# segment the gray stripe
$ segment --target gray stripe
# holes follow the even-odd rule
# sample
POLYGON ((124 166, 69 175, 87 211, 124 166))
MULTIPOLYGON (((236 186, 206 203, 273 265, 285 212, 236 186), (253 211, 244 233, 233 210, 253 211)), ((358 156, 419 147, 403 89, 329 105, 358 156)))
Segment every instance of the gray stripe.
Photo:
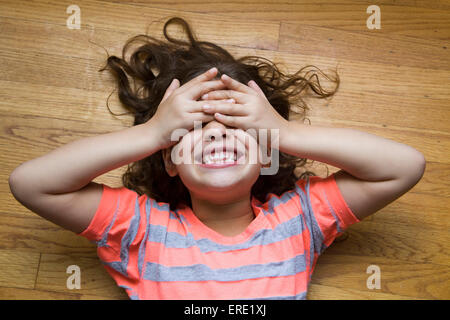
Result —
POLYGON ((307 180, 305 187, 306 191, 306 195, 298 185, 295 186, 295 191, 299 194, 300 198, 300 203, 302 208, 303 214, 307 228, 311 234, 310 257, 310 267, 311 269, 314 261, 314 252, 321 254, 326 247, 323 242, 324 237, 317 222, 315 218, 314 212, 312 208, 309 190, 310 186, 310 178, 308 175, 307 180))
POLYGON ((136 294, 135 290, 132 289, 132 288, 125 285, 117 285, 120 287, 126 290, 126 292, 129 296, 131 300, 139 300, 139 296, 136 294))
POLYGON ((170 219, 174 220, 178 220, 180 223, 184 223, 190 226, 190 224, 184 216, 179 212, 180 210, 181 209, 177 209, 174 211, 170 211, 169 218, 170 219))
POLYGON ((130 245, 134 240, 136 236, 139 227, 140 219, 140 210, 139 206, 138 197, 136 197, 134 215, 130 222, 130 225, 126 232, 121 241, 120 256, 121 261, 107 262, 102 262, 115 270, 128 277, 127 269, 129 257, 129 249, 130 245))
POLYGON ((146 218, 146 228, 144 236, 144 239, 141 241, 138 252, 138 269, 139 275, 140 277, 142 273, 142 269, 145 257, 146 250, 147 238, 149 233, 150 225, 150 213, 152 208, 152 204, 153 200, 149 198, 148 197, 145 204, 146 218))
POLYGON ((336 214, 327 197, 325 192, 322 192, 322 196, 323 196, 327 203, 331 213, 335 220, 336 224, 336 228, 338 232, 343 232, 343 231, 340 225, 339 219, 338 219, 336 214))
POLYGON ((118 287, 128 290, 132 290, 132 288, 128 286, 124 285, 118 285, 118 287))
POLYGON ((238 300, 306 300, 307 292, 308 291, 306 291, 299 294, 291 296, 277 296, 269 297, 257 298, 253 298, 235 299, 238 300))
POLYGON ((96 243, 98 247, 109 247, 109 245, 107 243, 107 239, 109 232, 114 224, 115 221, 119 210, 120 202, 120 193, 118 199, 117 204, 113 217, 112 221, 110 223, 107 228, 104 232, 101 239, 98 241, 96 243))
POLYGON ((299 214, 293 218, 278 225, 273 229, 263 229, 259 230, 248 240, 242 243, 229 245, 220 244, 206 238, 195 240, 192 234, 189 233, 185 236, 175 232, 167 232, 167 227, 158 225, 151 225, 150 227, 148 241, 160 243, 169 248, 189 248, 195 246, 199 248, 201 252, 224 252, 245 249, 258 245, 265 245, 284 240, 295 235, 301 234, 305 228, 303 220, 299 214))
POLYGON ((165 281, 235 281, 258 278, 288 276, 293 275, 306 270, 305 254, 301 254, 293 258, 279 262, 272 262, 264 264, 255 264, 232 268, 212 269, 203 264, 198 264, 186 266, 178 266, 168 267, 160 264, 148 262, 144 272, 144 279, 158 282, 165 281))
POLYGON ((267 203, 268 209, 266 210, 262 209, 265 215, 270 214, 272 214, 276 211, 273 209, 280 205, 286 203, 295 196, 295 195, 294 191, 287 191, 279 197, 273 195, 267 203))
POLYGON ((165 203, 160 204, 156 201, 154 199, 148 198, 150 199, 152 203, 152 207, 157 209, 162 213, 168 213, 169 215, 169 219, 176 220, 183 222, 189 225, 189 224, 183 215, 179 212, 180 210, 178 209, 174 210, 170 210, 170 208, 169 204, 165 203))
MULTIPOLYGON (((309 176, 306 179, 306 183, 305 187, 307 196, 303 191, 296 183, 295 187, 295 191, 299 194, 300 198, 300 203, 303 212, 302 216, 305 220, 306 226, 311 236, 311 242, 309 246, 309 269, 311 270, 313 266, 314 262, 314 252, 318 252, 319 254, 324 250, 323 245, 323 235, 316 220, 314 216, 314 212, 311 205, 311 197, 309 191, 310 181, 309 176)), ((309 272, 309 281, 312 277, 312 272, 309 272)))

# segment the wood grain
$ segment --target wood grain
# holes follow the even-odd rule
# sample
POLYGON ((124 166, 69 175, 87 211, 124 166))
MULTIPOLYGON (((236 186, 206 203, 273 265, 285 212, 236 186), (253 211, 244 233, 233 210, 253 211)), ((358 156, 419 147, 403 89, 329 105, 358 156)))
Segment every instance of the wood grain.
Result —
POLYGON ((386 257, 360 256, 353 256, 342 254, 333 255, 328 252, 319 258, 315 271, 312 278, 312 284, 328 285, 333 287, 357 290, 365 292, 372 292, 372 290, 378 290, 378 292, 383 293, 427 299, 438 299, 447 296, 450 283, 450 271, 447 265, 439 265, 427 263, 421 263, 398 261, 393 258, 386 257), (371 265, 375 265, 379 266, 381 275, 381 289, 367 289, 367 279, 370 274, 367 274, 367 268, 371 265))
MULTIPOLYGON (((146 33, 163 40, 162 26, 169 17, 181 16, 190 23, 198 39, 220 45, 236 57, 247 55, 262 56, 275 62, 285 74, 293 74, 306 65, 315 65, 326 72, 337 69, 342 84, 333 98, 319 100, 309 96, 304 97, 310 108, 306 115, 313 125, 354 128, 413 146, 424 154, 427 162, 425 175, 417 185, 393 203, 346 231, 346 237, 332 244, 318 260, 308 295, 308 299, 450 299, 449 265, 450 191, 449 184, 450 160, 450 5, 447 1, 377 0, 381 10, 381 30, 368 30, 366 9, 373 2, 361 0, 278 1, 274 0, 228 2, 215 0, 206 2, 175 0, 170 2, 135 0, 84 0, 75 2, 81 9, 81 30, 70 30, 66 27, 67 3, 58 1, 0 1, 0 179, 0 299, 127 299, 125 292, 115 284, 97 258, 94 244, 35 215, 16 201, 10 192, 7 180, 12 170, 22 163, 46 153, 59 146, 81 138, 119 130, 131 125, 133 120, 130 115, 114 116, 107 111, 106 100, 117 85, 109 72, 97 72, 105 65, 107 54, 121 56, 124 42, 134 35, 146 33), (67 289, 68 265, 78 265, 82 272, 81 289, 67 289), (378 265, 381 271, 381 289, 367 289, 368 265, 378 265)), ((93 180, 115 187, 121 186, 122 166, 93 180)), ((322 177, 337 171, 334 167, 315 162, 308 165, 322 177)), ((110 109, 118 115, 127 111, 114 93, 109 100, 110 109)), ((175 38, 182 36, 181 28, 170 26, 169 35, 175 38)))
MULTIPOLYGON (((366 9, 369 5, 378 4, 382 10, 382 27, 384 33, 428 39, 449 39, 450 23, 450 4, 446 1, 413 1, 409 0, 397 1, 393 0, 371 1, 363 0, 357 1, 327 0, 281 2, 277 0, 263 0, 255 2, 239 2, 239 6, 233 2, 216 0, 205 2, 200 5, 198 1, 175 2, 170 5, 173 10, 184 10, 201 13, 211 13, 229 18, 246 19, 250 11, 253 18, 273 21, 294 22, 300 22, 305 25, 329 27, 335 29, 351 31, 365 31, 370 32, 366 27, 365 23, 368 16, 366 9), (428 24, 431 20, 434 24, 428 24)), ((128 0, 125 2, 148 8, 165 8, 168 6, 163 2, 150 2, 143 0, 128 0)))
POLYGON ((430 69, 442 69, 449 65, 450 59, 448 53, 449 40, 425 40, 409 37, 393 35, 387 36, 383 33, 379 35, 375 33, 336 30, 331 28, 311 26, 298 23, 281 23, 279 50, 283 51, 298 52, 309 54, 316 54, 334 58, 350 58, 357 61, 363 61, 414 67, 420 67, 430 69), (437 57, 443 57, 438 60, 437 57))
POLYGON ((84 294, 95 295, 101 297, 105 296, 110 298, 121 299, 128 297, 123 289, 119 288, 103 267, 101 262, 97 258, 79 257, 74 257, 66 255, 46 254, 42 254, 36 281, 36 289, 55 292, 68 293, 76 292, 78 294, 84 294), (67 273, 67 268, 73 264, 79 267, 81 276, 80 289, 67 289, 67 279, 71 275, 67 273))
POLYGON ((0 287, 7 287, 28 288, 26 289, 34 288, 35 282, 40 260, 40 253, 16 250, 0 250, 0 287))

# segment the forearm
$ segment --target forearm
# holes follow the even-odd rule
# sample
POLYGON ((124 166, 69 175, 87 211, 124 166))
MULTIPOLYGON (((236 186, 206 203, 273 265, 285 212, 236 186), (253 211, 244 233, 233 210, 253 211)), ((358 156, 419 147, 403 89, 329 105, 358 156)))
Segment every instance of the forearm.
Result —
POLYGON ((119 167, 146 157, 159 150, 159 141, 154 127, 146 123, 119 131, 81 139, 66 144, 40 157, 27 161, 14 170, 13 174, 26 185, 27 189, 35 192, 51 194, 69 193, 81 189, 96 177, 119 167))
POLYGON ((422 154, 413 147, 365 132, 347 128, 335 128, 306 125, 290 121, 280 140, 280 151, 303 158, 319 161, 342 169, 358 179, 369 181, 379 181, 396 179, 415 174, 419 163, 424 160, 422 154))

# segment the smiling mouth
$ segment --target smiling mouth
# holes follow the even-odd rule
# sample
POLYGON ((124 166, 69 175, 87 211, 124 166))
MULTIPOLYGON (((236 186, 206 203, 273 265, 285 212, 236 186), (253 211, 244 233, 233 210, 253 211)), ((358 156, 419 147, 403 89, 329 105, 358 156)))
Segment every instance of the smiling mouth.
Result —
POLYGON ((203 151, 202 154, 197 157, 197 164, 202 167, 209 168, 222 168, 239 164, 242 164, 245 158, 245 153, 235 148, 228 149, 224 147, 222 150, 218 149, 213 149, 208 152, 203 151), (201 162, 199 161, 201 156, 201 162))
POLYGON ((202 164, 218 164, 233 163, 238 160, 237 159, 237 153, 233 151, 225 151, 215 152, 213 149, 213 152, 209 154, 202 157, 202 164))

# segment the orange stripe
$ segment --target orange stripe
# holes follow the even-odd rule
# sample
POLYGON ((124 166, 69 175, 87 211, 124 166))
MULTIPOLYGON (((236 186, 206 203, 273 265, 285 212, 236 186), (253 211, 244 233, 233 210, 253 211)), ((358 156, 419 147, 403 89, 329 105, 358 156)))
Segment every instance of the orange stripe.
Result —
MULTIPOLYGON (((286 202, 278 205, 273 208, 273 212, 266 215, 266 219, 270 221, 272 225, 273 224, 279 224, 289 220, 297 216, 301 213, 297 204, 298 195, 294 193, 295 197, 291 198, 286 202)), ((264 210, 268 211, 268 202, 266 202, 261 206, 264 210)), ((269 199, 275 197, 280 198, 275 195, 269 197, 269 199)))

